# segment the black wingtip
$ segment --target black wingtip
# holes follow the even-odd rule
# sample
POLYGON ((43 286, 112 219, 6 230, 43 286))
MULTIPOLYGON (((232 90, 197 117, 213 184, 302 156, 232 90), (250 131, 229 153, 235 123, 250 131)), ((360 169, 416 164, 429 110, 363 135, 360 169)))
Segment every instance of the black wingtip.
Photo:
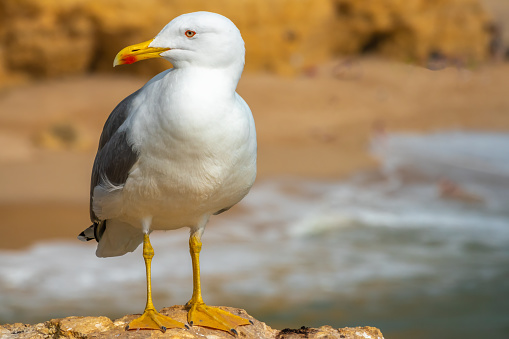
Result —
POLYGON ((95 239, 95 238, 91 237, 93 238, 87 236, 84 231, 80 233, 77 238, 78 238, 78 240, 85 242, 95 239))
POLYGON ((94 225, 92 225, 90 226, 78 235, 78 239, 81 241, 89 241, 95 239, 94 232, 94 225))

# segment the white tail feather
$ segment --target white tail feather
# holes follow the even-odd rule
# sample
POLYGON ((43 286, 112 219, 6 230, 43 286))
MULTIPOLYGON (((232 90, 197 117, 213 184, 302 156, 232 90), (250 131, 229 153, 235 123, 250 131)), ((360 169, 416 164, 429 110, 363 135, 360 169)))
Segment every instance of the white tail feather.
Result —
POLYGON ((107 257, 120 256, 133 251, 143 242, 143 233, 141 229, 133 227, 130 224, 115 220, 107 220, 106 225, 106 229, 97 247, 96 254, 99 257, 107 257))

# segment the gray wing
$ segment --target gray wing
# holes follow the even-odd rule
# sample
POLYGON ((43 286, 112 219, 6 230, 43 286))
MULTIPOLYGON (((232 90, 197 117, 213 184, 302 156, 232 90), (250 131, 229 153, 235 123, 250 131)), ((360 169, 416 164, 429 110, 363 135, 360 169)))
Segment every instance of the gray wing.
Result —
POLYGON ((128 178, 129 172, 134 164, 138 159, 138 154, 127 141, 127 133, 124 129, 119 131, 119 127, 124 123, 129 114, 134 98, 138 95, 139 90, 127 97, 118 104, 108 118, 105 124, 99 141, 99 145, 93 167, 91 179, 90 194, 90 218, 93 223, 94 237, 99 240, 106 226, 104 220, 100 220, 95 214, 93 210, 93 193, 96 186, 102 183, 103 179, 108 179, 113 185, 123 185, 128 178))

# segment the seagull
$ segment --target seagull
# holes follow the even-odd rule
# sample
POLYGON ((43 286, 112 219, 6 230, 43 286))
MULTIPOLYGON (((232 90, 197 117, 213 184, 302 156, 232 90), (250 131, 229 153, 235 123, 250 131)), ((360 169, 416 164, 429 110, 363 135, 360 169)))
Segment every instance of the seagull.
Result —
POLYGON ((187 326, 157 312, 153 304, 151 292, 151 263, 154 253, 149 237, 153 230, 173 230, 185 227, 190 229, 189 243, 193 273, 193 294, 186 306, 188 310, 187 320, 189 324, 236 333, 235 327, 250 324, 248 320, 204 303, 201 291, 199 256, 202 245, 201 238, 209 218, 228 210, 246 196, 255 180, 257 149, 255 125, 250 108, 235 91, 245 63, 245 47, 240 32, 233 22, 218 13, 196 12, 179 16, 169 22, 154 39, 123 48, 115 57, 114 66, 134 63, 141 60, 161 57, 172 63, 173 67, 157 75, 117 105, 104 125, 92 171, 90 195, 90 214, 93 224, 77 237, 84 241, 95 239, 98 243, 96 253, 98 257, 120 256, 133 251, 143 242, 143 256, 146 268, 147 300, 144 313, 128 325, 127 330, 150 329, 165 331, 170 328, 183 328, 187 326))

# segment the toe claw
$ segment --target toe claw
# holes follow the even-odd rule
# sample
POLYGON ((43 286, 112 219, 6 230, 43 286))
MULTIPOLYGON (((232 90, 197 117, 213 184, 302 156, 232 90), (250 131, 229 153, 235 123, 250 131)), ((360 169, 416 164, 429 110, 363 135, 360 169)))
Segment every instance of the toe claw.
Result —
POLYGON ((231 332, 236 336, 238 336, 238 331, 237 333, 236 329, 232 328, 231 330, 230 328, 230 332, 231 332))
POLYGON ((254 322, 251 320, 249 320, 250 324, 254 325, 254 322))
POLYGON ((161 326, 161 330, 164 334, 166 332, 167 328, 165 326, 161 326))
POLYGON ((191 326, 193 326, 194 322, 192 321, 190 321, 189 324, 191 326))

